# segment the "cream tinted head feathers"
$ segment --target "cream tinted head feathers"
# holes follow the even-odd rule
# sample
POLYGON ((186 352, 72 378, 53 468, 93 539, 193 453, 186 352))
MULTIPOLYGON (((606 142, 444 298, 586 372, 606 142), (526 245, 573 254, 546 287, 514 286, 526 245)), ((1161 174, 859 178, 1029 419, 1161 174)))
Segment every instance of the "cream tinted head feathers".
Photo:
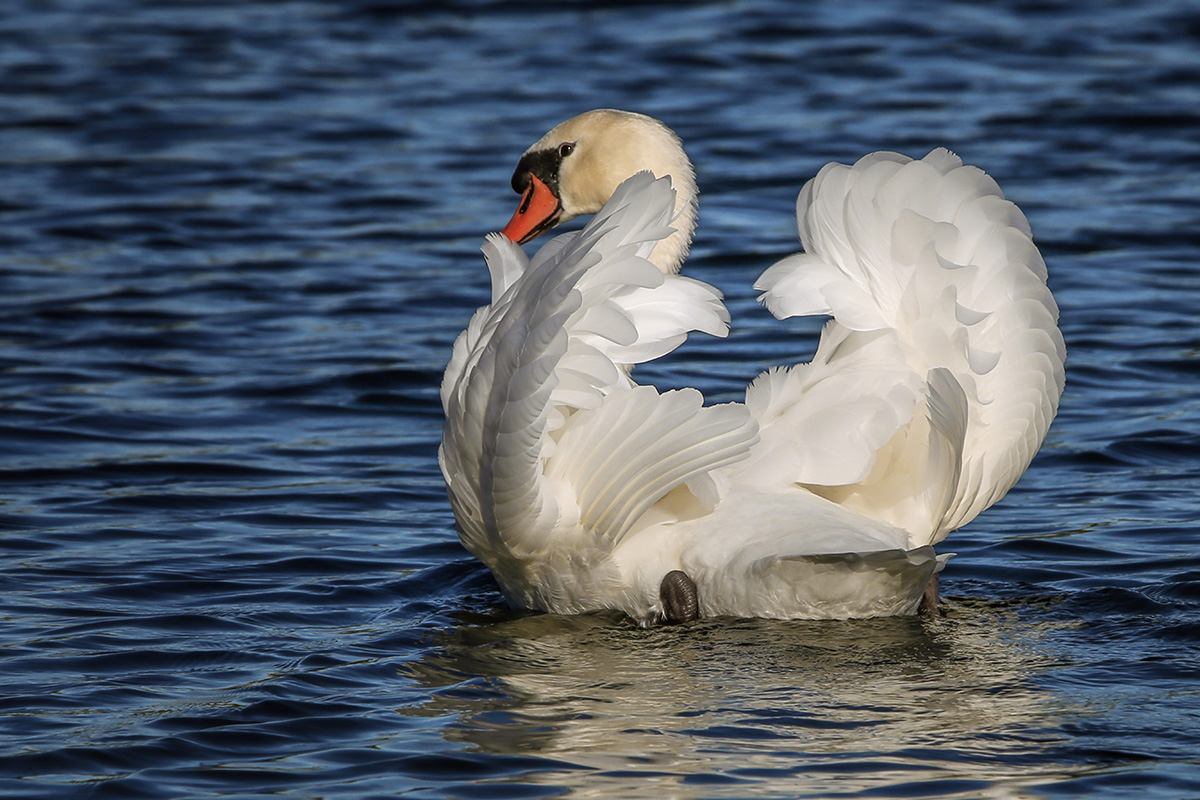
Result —
POLYGON ((665 273, 677 271, 688 249, 695 223, 696 191, 693 169, 677 136, 661 122, 641 114, 609 109, 590 111, 559 124, 530 147, 521 158, 512 179, 513 190, 523 194, 521 204, 503 233, 521 244, 576 216, 597 213, 624 180, 645 169, 660 177, 669 175, 677 194, 674 225, 677 232, 657 246, 651 258, 665 273))

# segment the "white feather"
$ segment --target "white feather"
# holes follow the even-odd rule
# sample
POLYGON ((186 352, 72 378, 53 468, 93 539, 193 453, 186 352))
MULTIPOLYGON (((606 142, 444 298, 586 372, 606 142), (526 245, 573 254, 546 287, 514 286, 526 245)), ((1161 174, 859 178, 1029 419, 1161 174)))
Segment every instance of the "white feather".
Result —
MULTIPOLYGON (((774 316, 830 315, 811 363, 768 369, 747 388, 745 403, 706 407, 695 389, 661 393, 630 378, 631 367, 666 355, 692 331, 726 336, 730 317, 716 288, 675 274, 690 239, 695 209, 690 167, 672 134, 649 117, 594 111, 553 130, 535 148, 579 141, 572 174, 609 179, 585 168, 585 144, 592 140, 606 169, 639 159, 654 172, 678 176, 685 195, 677 198, 670 179, 632 169, 583 231, 553 239, 530 261, 507 239, 491 235, 483 247, 492 278, 492 303, 480 309, 456 342, 441 390, 448 421, 439 455, 462 540, 489 567, 513 604, 565 613, 613 607, 648 622, 662 612, 657 589, 668 570, 682 569, 697 583, 702 613, 778 617, 846 617, 914 613, 930 577, 946 563, 930 547, 1004 495, 1027 467, 1055 414, 1063 383, 1064 348, 1045 271, 1024 216, 988 175, 939 148, 917 162, 894 153, 873 153, 851 166, 828 164, 799 193, 796 219, 805 251, 767 268, 755 285, 774 316)), ((585 196, 592 186, 569 184, 564 171, 563 197, 585 196)))

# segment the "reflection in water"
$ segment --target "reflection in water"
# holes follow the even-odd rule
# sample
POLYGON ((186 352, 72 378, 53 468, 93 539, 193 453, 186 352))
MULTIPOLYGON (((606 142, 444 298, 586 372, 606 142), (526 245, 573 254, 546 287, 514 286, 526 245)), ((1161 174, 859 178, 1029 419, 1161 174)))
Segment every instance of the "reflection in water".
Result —
POLYGON ((764 1, 685 3, 347 0, 343 2, 11 0, 0 4, 0 132, 1 352, 0 629, 0 798, 412 798, 977 796, 1200 798, 1200 462, 1200 275, 1196 267, 1200 205, 1200 6, 1193 0, 1141 3, 912 3, 764 1), (453 341, 488 288, 481 236, 509 217, 514 159, 547 124, 598 105, 637 109, 671 121, 700 167, 702 226, 687 273, 725 289, 736 327, 727 341, 693 339, 667 361, 638 368, 649 383, 700 386, 713 403, 737 399, 760 366, 807 359, 820 322, 778 323, 754 301, 753 277, 796 247, 795 193, 824 163, 889 148, 915 155, 946 144, 993 173, 1030 216, 1049 265, 1070 353, 1069 389, 1047 446, 1008 498, 950 539, 952 594, 1021 598, 1018 619, 997 602, 964 604, 940 622, 772 623, 725 621, 645 632, 614 618, 515 617, 490 610, 499 596, 486 570, 459 547, 435 454, 443 422, 437 388, 453 341))
POLYGON ((526 616, 461 627, 424 659, 410 665, 409 676, 431 691, 431 701, 406 713, 457 716, 445 735, 490 753, 544 755, 582 769, 538 774, 537 782, 568 787, 579 797, 764 796, 763 792, 837 794, 905 785, 905 792, 931 788, 983 797, 1022 796, 1021 787, 1045 781, 1061 739, 1043 732, 1056 724, 1053 701, 1031 681, 1052 662, 1031 643, 1017 640, 1027 628, 1001 610, 960 606, 936 621, 908 618, 850 621, 709 620, 678 628, 640 629, 611 616, 526 616))

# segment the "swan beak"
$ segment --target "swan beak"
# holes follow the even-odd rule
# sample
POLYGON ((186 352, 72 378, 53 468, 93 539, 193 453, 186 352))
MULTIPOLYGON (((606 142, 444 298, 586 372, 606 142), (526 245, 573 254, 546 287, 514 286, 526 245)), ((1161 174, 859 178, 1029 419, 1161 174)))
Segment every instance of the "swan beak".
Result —
POLYGON ((558 222, 562 212, 561 201, 547 185, 535 175, 529 173, 529 181, 523 193, 517 210, 501 232, 505 237, 518 244, 523 244, 535 238, 558 222))

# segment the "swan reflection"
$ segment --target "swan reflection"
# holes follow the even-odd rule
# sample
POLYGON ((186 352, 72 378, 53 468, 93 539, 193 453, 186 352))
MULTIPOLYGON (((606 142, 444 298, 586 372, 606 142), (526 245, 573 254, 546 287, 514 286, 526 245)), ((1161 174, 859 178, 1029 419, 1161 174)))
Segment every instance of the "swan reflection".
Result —
POLYGON ((1053 663, 1009 611, 960 601, 939 619, 901 618, 849 621, 710 620, 685 626, 642 629, 608 615, 507 617, 455 628, 422 660, 408 666, 407 675, 430 691, 430 701, 405 713, 455 716, 446 737, 492 754, 545 756, 564 766, 519 780, 568 788, 578 797, 643 797, 744 796, 746 792, 798 792, 839 794, 928 781, 970 781, 959 788, 979 797, 1025 796, 1020 788, 1046 780, 1062 737, 1049 734, 1059 708, 1036 683, 1038 674, 1053 663))

